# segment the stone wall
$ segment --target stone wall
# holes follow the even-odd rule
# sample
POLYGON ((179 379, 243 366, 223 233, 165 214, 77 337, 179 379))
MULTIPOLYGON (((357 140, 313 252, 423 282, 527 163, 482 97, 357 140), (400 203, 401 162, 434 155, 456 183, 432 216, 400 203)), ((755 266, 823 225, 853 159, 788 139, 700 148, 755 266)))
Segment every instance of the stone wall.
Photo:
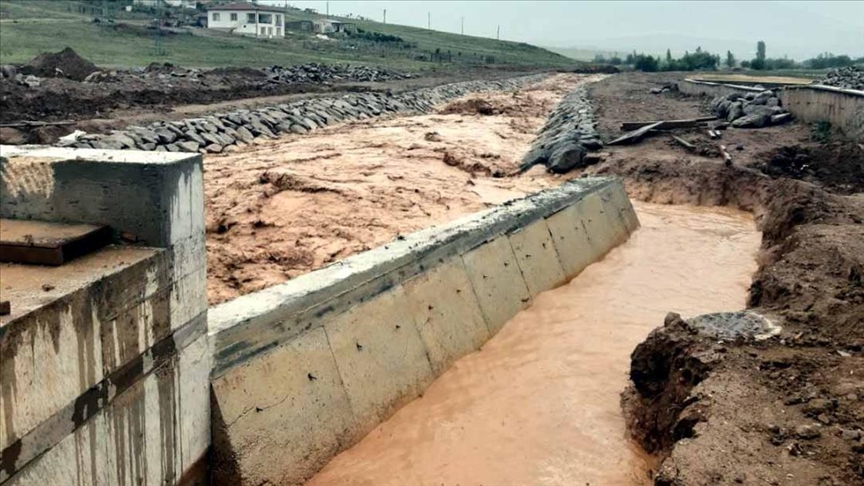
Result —
POLYGON ((322 269, 220 305, 210 310, 210 336, 214 345, 213 400, 213 480, 216 485, 302 484, 340 451, 347 448, 421 392, 460 357, 477 350, 537 294, 563 284, 628 237, 639 224, 620 181, 607 178, 585 178, 445 224, 398 238, 385 246, 347 258, 322 269))
POLYGON ((61 142, 60 145, 79 148, 130 149, 152 151, 218 153, 236 147, 242 147, 259 137, 275 138, 282 133, 304 134, 340 122, 372 118, 388 114, 405 114, 426 113, 438 104, 475 92, 515 89, 544 79, 548 75, 540 74, 494 81, 471 81, 447 84, 393 95, 378 92, 319 98, 253 110, 238 110, 233 112, 169 122, 157 122, 144 127, 133 126, 105 135, 83 135, 76 141, 61 142))

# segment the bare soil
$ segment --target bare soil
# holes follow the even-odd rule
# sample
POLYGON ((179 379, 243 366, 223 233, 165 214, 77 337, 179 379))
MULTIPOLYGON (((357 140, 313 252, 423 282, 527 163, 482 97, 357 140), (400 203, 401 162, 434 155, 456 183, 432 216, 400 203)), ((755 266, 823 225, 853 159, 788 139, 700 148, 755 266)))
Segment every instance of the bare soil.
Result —
MULTIPOLYGON (((763 237, 758 270, 751 285, 748 308, 767 316, 784 328, 779 336, 760 342, 720 342, 698 335, 674 314, 632 353, 631 386, 621 399, 634 437, 663 460, 653 480, 658 485, 808 484, 829 485, 864 484, 864 223, 864 188, 861 184, 861 150, 853 143, 838 138, 824 145, 810 140, 810 126, 797 123, 756 130, 725 130, 722 141, 711 141, 697 129, 683 136, 704 146, 722 143, 731 149, 734 163, 728 168, 713 151, 691 153, 659 134, 631 147, 614 147, 603 162, 584 172, 622 176, 632 198, 671 204, 724 205, 754 212, 763 237)), ((704 100, 675 94, 651 95, 649 89, 675 79, 670 75, 631 74, 614 76, 591 86, 605 140, 618 135, 620 121, 688 118, 703 115, 704 100)))
POLYGON ((249 146, 229 154, 205 156, 209 302, 213 304, 281 282, 354 254, 383 244, 404 233, 428 227, 549 186, 562 180, 539 169, 518 176, 516 169, 546 117, 562 97, 577 85, 598 77, 564 73, 521 91, 471 95, 470 100, 481 100, 498 115, 457 114, 465 100, 457 100, 434 114, 352 123, 302 136, 286 137, 249 146))

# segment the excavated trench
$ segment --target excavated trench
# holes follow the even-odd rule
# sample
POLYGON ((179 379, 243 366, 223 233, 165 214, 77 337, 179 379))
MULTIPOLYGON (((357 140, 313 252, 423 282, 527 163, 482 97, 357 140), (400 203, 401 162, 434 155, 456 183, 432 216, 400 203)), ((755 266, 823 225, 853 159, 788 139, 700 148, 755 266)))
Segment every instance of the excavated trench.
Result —
POLYGON ((337 457, 306 485, 349 485, 532 484, 541 485, 606 484, 650 484, 654 460, 629 439, 618 398, 626 387, 631 351, 670 310, 686 317, 744 307, 760 239, 751 215, 736 210, 641 203, 635 205, 642 227, 627 241, 566 285, 539 295, 531 307, 517 315, 479 351, 461 359, 423 394, 370 433, 362 442, 337 457))

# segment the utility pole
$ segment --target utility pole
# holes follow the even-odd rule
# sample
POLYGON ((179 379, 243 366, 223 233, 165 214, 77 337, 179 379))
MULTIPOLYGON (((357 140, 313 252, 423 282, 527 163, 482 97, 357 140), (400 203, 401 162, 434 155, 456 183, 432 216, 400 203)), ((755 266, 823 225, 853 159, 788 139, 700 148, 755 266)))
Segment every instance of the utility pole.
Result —
POLYGON ((387 10, 385 9, 383 9, 383 23, 386 24, 387 20, 386 18, 387 10))
POLYGON ((461 35, 464 35, 464 16, 462 16, 461 19, 461 27, 460 31, 461 35))
POLYGON ((330 18, 329 17, 329 1, 327 1, 326 4, 326 17, 330 18))
POLYGON ((500 40, 500 25, 498 25, 497 28, 496 36, 496 40, 500 40))
POLYGON ((427 12, 427 29, 430 30, 431 30, 431 12, 427 12))

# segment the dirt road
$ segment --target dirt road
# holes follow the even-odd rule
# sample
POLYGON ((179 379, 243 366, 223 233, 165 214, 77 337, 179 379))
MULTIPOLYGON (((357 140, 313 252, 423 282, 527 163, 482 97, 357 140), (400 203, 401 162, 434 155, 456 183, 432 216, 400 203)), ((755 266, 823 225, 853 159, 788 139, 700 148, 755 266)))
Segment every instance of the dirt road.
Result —
POLYGON ((299 137, 289 137, 245 147, 236 153, 205 156, 208 264, 208 298, 213 304, 281 282, 350 255, 384 244, 399 235, 448 221, 559 182, 539 169, 517 176, 514 172, 549 111, 577 84, 597 80, 599 76, 561 74, 523 91, 475 95, 442 108, 436 114, 348 124, 299 137), (480 115, 484 101, 495 115, 480 115))

